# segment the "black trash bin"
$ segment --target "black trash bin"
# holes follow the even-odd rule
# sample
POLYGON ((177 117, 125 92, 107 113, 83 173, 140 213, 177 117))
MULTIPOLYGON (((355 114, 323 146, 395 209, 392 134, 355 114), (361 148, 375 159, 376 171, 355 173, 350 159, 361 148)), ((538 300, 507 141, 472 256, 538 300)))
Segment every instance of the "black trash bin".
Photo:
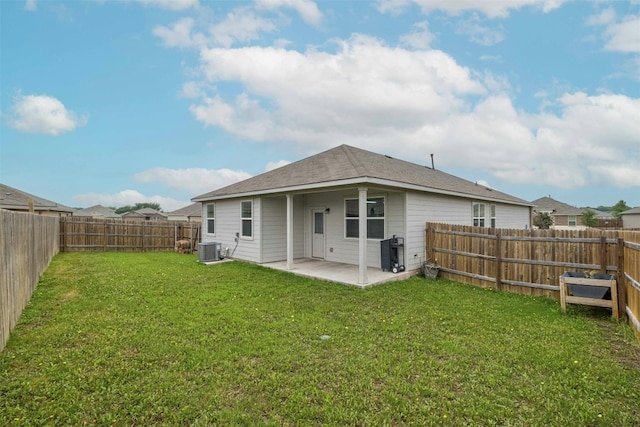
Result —
POLYGON ((381 269, 384 271, 390 271, 394 273, 397 273, 405 270, 404 261, 401 261, 400 255, 403 255, 404 239, 401 237, 396 237, 395 234, 392 238, 380 241, 381 263, 381 269))

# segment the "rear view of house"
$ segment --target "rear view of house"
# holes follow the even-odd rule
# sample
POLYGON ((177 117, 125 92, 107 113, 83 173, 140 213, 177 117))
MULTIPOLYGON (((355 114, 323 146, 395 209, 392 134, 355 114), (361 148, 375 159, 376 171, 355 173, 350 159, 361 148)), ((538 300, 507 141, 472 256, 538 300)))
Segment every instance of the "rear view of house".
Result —
POLYGON ((286 260, 288 268, 293 268, 295 258, 313 258, 359 265, 358 284, 367 284, 367 267, 380 267, 380 241, 396 235, 404 239, 403 255, 407 270, 420 269, 425 250, 425 223, 429 221, 502 228, 530 228, 530 203, 515 197, 431 168, 345 145, 337 147, 274 170, 196 197, 191 200, 202 204, 203 242, 211 241, 220 242, 224 252, 228 247, 228 256, 256 263, 266 263, 286 260))

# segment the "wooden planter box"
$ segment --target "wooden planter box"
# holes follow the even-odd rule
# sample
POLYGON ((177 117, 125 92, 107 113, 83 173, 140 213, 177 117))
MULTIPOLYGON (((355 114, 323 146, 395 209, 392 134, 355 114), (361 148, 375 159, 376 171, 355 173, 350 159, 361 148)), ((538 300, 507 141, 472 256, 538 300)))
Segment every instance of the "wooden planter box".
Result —
POLYGON ((611 308, 615 319, 619 318, 617 298, 617 285, 613 275, 605 274, 595 274, 592 276, 588 276, 581 272, 565 272, 560 278, 560 298, 562 311, 566 313, 566 304, 568 303, 611 308))

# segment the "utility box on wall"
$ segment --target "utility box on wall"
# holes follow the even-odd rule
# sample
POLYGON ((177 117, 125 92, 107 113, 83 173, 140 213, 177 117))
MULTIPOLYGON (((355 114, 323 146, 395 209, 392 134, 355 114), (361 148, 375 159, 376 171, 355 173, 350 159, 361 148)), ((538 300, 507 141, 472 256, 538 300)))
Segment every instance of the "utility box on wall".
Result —
POLYGON ((207 262, 220 261, 221 242, 204 242, 198 244, 198 262, 207 262))

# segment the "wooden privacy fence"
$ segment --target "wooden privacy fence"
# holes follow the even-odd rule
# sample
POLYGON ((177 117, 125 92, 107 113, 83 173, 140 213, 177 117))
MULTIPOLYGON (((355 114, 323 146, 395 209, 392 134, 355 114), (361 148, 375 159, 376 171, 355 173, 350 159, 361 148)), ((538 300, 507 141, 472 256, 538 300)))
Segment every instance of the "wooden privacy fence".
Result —
POLYGON ((443 277, 475 285, 531 295, 540 295, 559 299, 559 278, 565 271, 583 271, 613 274, 618 284, 618 308, 620 313, 626 313, 640 339, 640 239, 640 232, 622 232, 591 229, 577 231, 569 230, 527 230, 497 229, 434 223, 426 223, 426 259, 438 264, 443 277))
POLYGON ((196 250, 200 238, 201 224, 192 222, 160 221, 144 221, 113 219, 98 219, 72 216, 60 218, 60 247, 62 251, 112 251, 133 252, 156 251, 173 251, 177 240, 189 240, 191 244, 191 250, 196 250))
POLYGON ((10 333, 15 326, 24 308, 28 303, 41 275, 48 266, 52 258, 58 253, 59 219, 56 217, 14 212, 0 209, 0 352, 4 349, 10 333))

